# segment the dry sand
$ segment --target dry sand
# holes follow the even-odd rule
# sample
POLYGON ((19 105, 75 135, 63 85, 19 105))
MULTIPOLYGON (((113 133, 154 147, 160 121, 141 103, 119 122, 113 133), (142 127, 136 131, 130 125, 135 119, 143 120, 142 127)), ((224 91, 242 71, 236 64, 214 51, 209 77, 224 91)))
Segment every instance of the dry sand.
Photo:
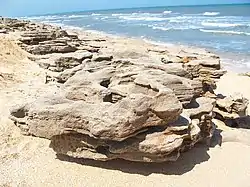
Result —
MULTIPOLYGON (((148 187, 153 186, 180 187, 250 187, 249 178, 250 180, 250 144, 247 137, 249 133, 246 133, 245 137, 246 141, 238 142, 224 142, 221 147, 215 143, 215 146, 208 149, 204 148, 204 145, 199 145, 192 150, 184 154, 178 161, 173 163, 153 164, 134 163, 120 160, 107 162, 103 163, 94 161, 84 160, 74 160, 64 157, 57 157, 51 148, 50 150, 48 140, 33 137, 29 137, 21 135, 19 130, 8 118, 8 110, 13 104, 21 102, 21 98, 35 97, 37 95, 42 93, 39 89, 39 85, 43 85, 43 78, 44 72, 36 64, 31 62, 26 58, 27 54, 21 50, 10 40, 0 36, 0 186, 34 186, 38 187, 49 186, 87 186, 85 187, 98 186, 105 187, 111 186, 115 187, 138 186, 148 187)), ((242 93, 250 99, 250 78, 237 75, 233 73, 227 73, 218 84, 218 92, 227 95, 236 91, 242 93)), ((237 130, 227 130, 229 131, 238 132, 237 130)))

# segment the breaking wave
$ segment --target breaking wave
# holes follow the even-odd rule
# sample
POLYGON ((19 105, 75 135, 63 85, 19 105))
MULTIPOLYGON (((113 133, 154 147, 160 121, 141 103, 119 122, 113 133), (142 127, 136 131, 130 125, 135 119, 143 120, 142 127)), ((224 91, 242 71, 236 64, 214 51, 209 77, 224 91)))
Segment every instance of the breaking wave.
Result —
POLYGON ((211 27, 233 27, 242 26, 242 24, 238 24, 228 23, 220 23, 206 22, 204 22, 200 23, 204 26, 211 27))
POLYGON ((68 16, 68 18, 79 18, 88 17, 88 15, 72 15, 68 16))
POLYGON ((157 30, 167 31, 171 29, 171 28, 162 27, 158 26, 151 26, 152 29, 157 30))
POLYGON ((171 14, 173 12, 171 11, 164 11, 163 14, 171 14))
POLYGON ((241 35, 250 36, 250 33, 237 31, 233 31, 221 30, 212 30, 200 29, 201 32, 212 33, 228 34, 235 35, 241 35))
POLYGON ((115 17, 116 16, 120 16, 125 14, 119 13, 115 13, 110 15, 115 17))
POLYGON ((187 30, 191 29, 196 30, 194 29, 199 29, 202 27, 187 25, 189 26, 183 26, 185 25, 181 26, 172 27, 174 26, 167 27, 154 25, 148 25, 148 27, 152 28, 154 30, 160 30, 164 31, 175 30, 187 30))
POLYGON ((215 16, 220 14, 220 12, 206 12, 202 14, 205 16, 215 16))
POLYGON ((156 17, 146 17, 142 16, 144 17, 141 17, 137 16, 139 17, 133 16, 120 16, 119 18, 121 19, 133 21, 133 20, 136 21, 161 21, 168 20, 168 18, 156 17))

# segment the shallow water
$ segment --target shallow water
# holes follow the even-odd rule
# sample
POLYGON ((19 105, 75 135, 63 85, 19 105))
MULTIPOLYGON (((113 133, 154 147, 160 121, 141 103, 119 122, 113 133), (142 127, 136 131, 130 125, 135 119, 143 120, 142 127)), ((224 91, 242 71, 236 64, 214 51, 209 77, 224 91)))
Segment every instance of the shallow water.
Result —
POLYGON ((243 5, 222 5, 200 6, 161 7, 112 10, 85 12, 80 12, 50 15, 26 17, 28 19, 40 22, 57 24, 63 26, 68 26, 77 27, 90 30, 97 30, 112 34, 141 38, 157 42, 161 42, 190 45, 207 48, 222 56, 224 64, 229 67, 238 71, 250 71, 250 3, 243 5))

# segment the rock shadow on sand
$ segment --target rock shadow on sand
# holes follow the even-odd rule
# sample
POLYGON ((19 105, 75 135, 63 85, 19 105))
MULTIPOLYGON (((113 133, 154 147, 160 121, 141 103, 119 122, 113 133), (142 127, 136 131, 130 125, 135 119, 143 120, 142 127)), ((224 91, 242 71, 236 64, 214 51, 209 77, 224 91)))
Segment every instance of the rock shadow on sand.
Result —
POLYGON ((203 144, 197 144, 193 149, 186 152, 181 155, 179 159, 175 162, 153 163, 148 163, 132 162, 124 160, 118 159, 105 162, 98 161, 86 159, 78 159, 63 155, 57 154, 57 158, 61 161, 70 162, 80 164, 86 166, 96 167, 111 170, 117 170, 121 171, 125 173, 134 174, 138 174, 146 176, 156 173, 156 174, 173 175, 181 175, 186 173, 192 170, 195 166, 204 162, 208 161, 210 157, 207 152, 209 148, 203 144))

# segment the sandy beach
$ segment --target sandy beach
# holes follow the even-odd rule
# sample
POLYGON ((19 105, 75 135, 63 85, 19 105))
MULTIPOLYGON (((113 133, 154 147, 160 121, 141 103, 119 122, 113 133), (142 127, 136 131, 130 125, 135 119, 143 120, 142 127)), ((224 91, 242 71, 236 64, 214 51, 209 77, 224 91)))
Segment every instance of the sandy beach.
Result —
MULTIPOLYGON (((27 100, 33 100, 47 92, 42 88, 52 86, 44 84, 45 76, 47 72, 31 59, 32 55, 22 49, 17 44, 17 33, 11 33, 7 34, 0 34, 0 151, 0 186, 21 186, 25 187, 32 186, 84 186, 88 187, 101 186, 105 187, 112 186, 116 187, 137 186, 151 187, 156 186, 179 187, 234 187, 238 186, 243 187, 249 187, 250 167, 250 162, 249 158, 250 150, 250 130, 244 129, 235 129, 222 125, 217 128, 223 132, 214 134, 212 146, 208 148, 202 144, 198 144, 192 149, 185 153, 175 162, 153 163, 140 163, 121 160, 116 160, 104 162, 98 161, 79 159, 75 159, 64 156, 57 156, 55 152, 49 147, 50 141, 46 139, 35 137, 22 135, 21 131, 9 118, 9 111, 14 105, 22 103, 24 98, 27 100), (222 145, 219 144, 222 137, 222 145)), ((92 46, 102 47, 103 52, 108 54, 112 53, 120 57, 135 56, 146 49, 151 48, 152 44, 147 43, 141 40, 99 35, 101 34, 72 30, 68 30, 69 33, 76 33, 80 38, 99 39, 91 42, 92 46), (127 53, 128 49, 135 53, 127 53), (99 42, 104 38, 106 42, 99 42)), ((217 86, 216 93, 228 96, 239 92, 250 101, 250 77, 239 75, 233 72, 228 72, 216 82, 217 86)), ((172 46, 167 48, 173 54, 182 49, 178 46, 172 46)), ((187 49, 183 47, 183 50, 198 51, 194 48, 187 49)), ((197 53, 201 54, 206 52, 200 48, 197 53)), ((148 58, 142 56, 141 58, 146 62, 148 58)), ((158 49, 162 46, 153 46, 158 49)))

